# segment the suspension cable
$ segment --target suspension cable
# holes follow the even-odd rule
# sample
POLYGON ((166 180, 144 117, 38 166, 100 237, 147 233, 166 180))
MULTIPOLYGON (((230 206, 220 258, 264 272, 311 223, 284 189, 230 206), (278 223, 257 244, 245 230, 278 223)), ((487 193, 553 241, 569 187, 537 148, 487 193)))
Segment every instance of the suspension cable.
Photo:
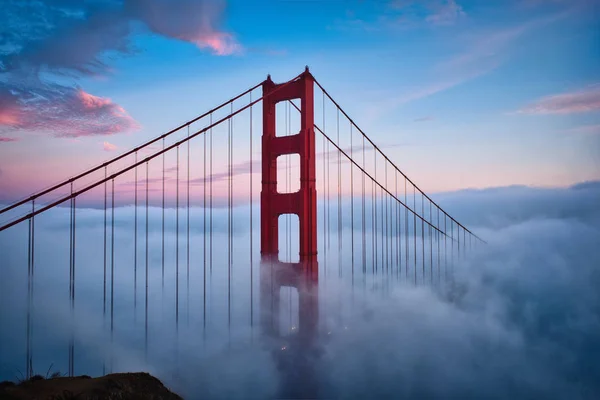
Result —
POLYGON ((330 100, 355 127, 373 146, 375 150, 376 150, 415 187, 415 190, 417 190, 437 207, 445 214, 457 224, 464 229, 469 233, 481 241, 487 243, 461 224, 440 207, 419 188, 417 187, 415 183, 402 172, 379 148, 365 133, 353 120, 341 107, 333 98, 315 78, 314 80, 315 83, 330 100))
MULTIPOLYGON (((115 158, 96 166, 71 178, 45 189, 0 210, 0 215, 17 207, 51 192, 71 182, 97 171, 126 157, 169 136, 183 128, 206 117, 216 111, 224 107, 231 102, 236 100, 242 97, 261 86, 264 81, 257 84, 251 88, 208 111, 197 117, 182 124, 166 133, 138 146, 131 150, 115 157, 115 158)), ((291 81, 298 79, 297 77, 291 81)))
MULTIPOLYGON (((137 162, 114 173, 108 178, 101 179, 75 192, 71 195, 65 196, 39 209, 27 214, 4 225, 0 226, 0 231, 7 229, 38 214, 42 213, 68 200, 73 196, 77 196, 90 190, 100 185, 109 179, 113 179, 129 171, 142 163, 149 161, 165 153, 187 141, 207 132, 213 127, 218 125, 244 111, 253 105, 263 100, 264 95, 232 113, 190 135, 189 139, 185 138, 172 144, 169 146, 147 157, 143 160, 137 162)), ((272 92, 269 95, 281 90, 293 82, 299 79, 300 75, 295 78, 280 85, 272 92)))

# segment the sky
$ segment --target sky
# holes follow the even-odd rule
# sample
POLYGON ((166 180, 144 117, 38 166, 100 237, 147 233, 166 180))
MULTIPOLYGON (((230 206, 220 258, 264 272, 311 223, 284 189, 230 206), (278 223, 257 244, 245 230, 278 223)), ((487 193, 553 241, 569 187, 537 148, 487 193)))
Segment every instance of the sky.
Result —
MULTIPOLYGON (((321 397, 492 398, 598 398, 600 377, 596 358, 600 328, 598 288, 600 171, 600 3, 596 0, 382 0, 364 1, 52 0, 42 1, 0 0, 0 205, 9 203, 85 170, 160 135, 263 81, 269 73, 279 83, 301 74, 305 66, 394 163, 442 207, 488 243, 453 264, 454 281, 434 287, 362 275, 370 290, 360 294, 351 281, 349 243, 364 232, 348 223, 350 214, 361 220, 359 191, 362 176, 354 168, 354 187, 348 185, 349 163, 340 163, 341 177, 335 177, 337 153, 317 138, 317 167, 320 329, 334 332, 335 341, 320 336, 318 357, 307 356, 321 397), (324 220, 330 221, 331 246, 335 248, 340 225, 342 251, 325 251, 324 220), (320 178, 330 169, 331 179, 320 178)), ((114 243, 115 370, 151 372, 183 396, 214 398, 276 397, 283 379, 269 343, 255 341, 258 329, 248 328, 248 306, 260 307, 259 294, 247 283, 260 281, 260 268, 249 269, 249 250, 259 260, 259 218, 261 106, 257 104, 234 119, 193 140, 165 156, 167 209, 161 209, 161 158, 76 197, 76 373, 100 374, 110 337, 102 309, 103 237, 114 243), (213 140, 214 226, 214 279, 204 292, 206 138, 213 140), (229 217, 225 211, 228 132, 233 142, 233 329, 227 330, 227 266, 225 251, 229 217), (150 357, 143 354, 143 271, 147 256, 149 273, 150 357), (103 200, 116 191, 116 204, 107 211, 115 230, 104 236, 103 200), (165 214, 165 290, 161 284, 161 220, 165 214), (174 300, 178 283, 181 291, 181 325, 175 333, 174 300), (208 293, 208 335, 201 337, 203 294, 208 293), (190 281, 184 279, 186 250, 190 250, 190 281), (191 248, 182 242, 189 227, 191 248), (191 192, 191 208, 182 204, 191 192)), ((32 348, 35 372, 45 373, 49 365, 64 373, 71 320, 68 301, 69 209, 55 207, 35 217, 35 286, 32 348)), ((24 369, 28 233, 26 221, 0 233, 0 329, 0 353, 0 380, 12 378, 24 369)), ((333 138, 337 133, 335 109, 315 92, 315 122, 333 138)), ((289 172, 279 182, 281 191, 293 191, 298 177, 297 159, 280 158, 279 170, 289 172)), ((279 229, 280 256, 297 256, 297 222, 289 230, 279 229)), ((278 109, 277 133, 293 134, 299 119, 284 103, 278 109)), ((352 155, 361 155, 357 133, 341 118, 342 148, 352 155)), ((395 183, 383 177, 384 167, 368 148, 366 169, 392 191, 395 183)), ((422 261, 420 236, 414 226, 402 234, 410 253, 422 261)), ((37 201, 35 206, 67 194, 68 185, 37 201)), ((76 189, 105 176, 101 170, 76 183, 76 189)), ((159 141, 135 155, 142 158, 162 149, 159 141)), ((5 214, 9 220, 31 210, 29 204, 5 214)), ((133 162, 132 155, 110 167, 109 174, 133 162)), ((190 126, 191 133, 210 124, 208 116, 190 126)), ((167 144, 186 136, 183 128, 167 144)), ((215 120, 229 113, 227 109, 214 113, 215 120)), ((233 108, 248 104, 247 95, 233 108)), ((253 100, 261 96, 260 88, 252 92, 253 100)))
MULTIPOLYGON (((595 0, 470 1, 466 0, 278 1, 52 0, 43 2, 4 0, 0 12, 0 192, 5 203, 25 196, 75 174, 161 134, 271 76, 278 83, 298 75, 306 66, 366 133, 426 192, 518 185, 560 187, 600 179, 600 62, 599 3, 595 0)), ((234 137, 246 134, 239 124, 234 137)))

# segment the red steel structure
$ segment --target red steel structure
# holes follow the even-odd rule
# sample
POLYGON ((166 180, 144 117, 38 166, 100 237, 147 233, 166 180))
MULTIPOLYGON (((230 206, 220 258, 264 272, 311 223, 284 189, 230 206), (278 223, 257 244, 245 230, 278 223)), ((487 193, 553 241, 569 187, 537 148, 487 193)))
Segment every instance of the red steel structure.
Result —
POLYGON ((314 96, 314 79, 307 67, 304 73, 295 81, 284 86, 273 83, 269 76, 263 84, 263 124, 262 149, 261 231, 261 255, 268 257, 278 256, 278 217, 283 214, 295 214, 299 217, 300 245, 300 263, 306 265, 317 261, 317 228, 315 167, 314 96), (277 158, 289 154, 300 154, 300 190, 294 193, 277 193, 277 158), (300 98, 301 106, 301 125, 299 133, 288 136, 276 136, 276 103, 300 98))
POLYGON ((277 336, 281 287, 293 287, 297 289, 299 302, 299 333, 301 338, 309 340, 315 335, 318 318, 318 296, 317 292, 318 274, 317 252, 316 175, 314 116, 314 79, 307 67, 297 80, 283 84, 274 84, 269 75, 263 83, 262 185, 261 198, 261 287, 265 333, 277 336), (279 216, 285 214, 296 214, 299 220, 300 263, 287 263, 279 261, 278 230, 279 216), (300 189, 294 193, 278 193, 277 188, 277 158, 289 154, 299 154, 300 162, 300 189), (296 134, 288 136, 277 136, 276 127, 276 103, 300 99, 300 131, 296 134))

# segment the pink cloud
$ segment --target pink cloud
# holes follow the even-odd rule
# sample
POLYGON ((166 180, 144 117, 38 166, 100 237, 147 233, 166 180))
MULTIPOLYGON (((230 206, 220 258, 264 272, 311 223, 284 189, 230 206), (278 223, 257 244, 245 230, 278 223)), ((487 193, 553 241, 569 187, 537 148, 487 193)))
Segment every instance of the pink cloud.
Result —
POLYGON ((20 118, 19 106, 18 105, 17 98, 8 91, 4 92, 0 92, 0 126, 17 126, 19 122, 20 118))
POLYGON ((518 111, 523 114, 543 115, 548 114, 568 114, 600 111, 600 85, 594 85, 584 89, 572 92, 549 96, 542 98, 518 111))
POLYGON ((110 99, 98 97, 85 92, 83 90, 79 90, 77 94, 84 108, 89 109, 96 109, 111 105, 111 101, 110 99))
POLYGON ((0 137, 0 143, 5 142, 14 142, 18 141, 18 139, 9 137, 0 137))
POLYGON ((19 115, 18 110, 14 109, 0 109, 0 125, 3 125, 14 126, 18 125, 19 119, 19 115))
POLYGON ((202 34, 191 40, 197 47, 201 49, 208 48, 212 49, 214 54, 224 56, 238 53, 241 51, 241 47, 235 40, 231 34, 219 32, 214 32, 209 34, 202 34))
POLYGON ((106 151, 113 151, 117 150, 118 147, 115 145, 111 143, 104 141, 103 144, 103 150, 106 151))
POLYGON ((49 132, 55 136, 73 138, 97 135, 110 135, 134 131, 140 128, 139 124, 119 105, 114 103, 111 99, 95 96, 78 88, 71 88, 58 85, 41 85, 32 89, 23 89, 16 87, 11 87, 3 97, 4 101, 0 103, 0 128, 44 132, 49 132))
POLYGON ((235 54, 241 52, 242 48, 231 33, 218 28, 221 19, 225 8, 225 3, 221 1, 183 0, 176 2, 165 0, 132 0, 130 4, 130 12, 132 17, 144 22, 151 31, 157 34, 195 44, 199 49, 211 49, 213 54, 221 56, 235 54))

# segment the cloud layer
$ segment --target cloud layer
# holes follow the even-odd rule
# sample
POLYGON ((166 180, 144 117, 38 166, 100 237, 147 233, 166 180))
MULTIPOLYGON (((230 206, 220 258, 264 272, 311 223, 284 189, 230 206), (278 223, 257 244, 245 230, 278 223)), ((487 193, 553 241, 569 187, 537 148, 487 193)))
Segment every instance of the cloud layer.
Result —
POLYGON ((104 0, 90 1, 54 0, 43 2, 9 0, 4 2, 0 14, 0 19, 3 23, 0 29, 0 132, 18 129, 30 131, 45 131, 61 137, 77 137, 91 135, 107 135, 138 130, 140 126, 122 107, 108 99, 92 95, 75 86, 48 81, 49 76, 61 75, 71 78, 105 75, 112 71, 108 61, 115 54, 128 55, 136 51, 130 44, 131 35, 146 32, 191 43, 202 49, 206 49, 217 55, 229 55, 242 50, 232 34, 220 29, 224 6, 224 2, 184 0, 174 2, 163 0, 104 0))
MULTIPOLYGON (((345 230, 341 265, 332 253, 338 242, 334 233, 326 265, 321 257, 320 323, 323 329, 314 353, 300 349, 289 366, 309 368, 315 380, 300 379, 304 386, 314 385, 319 398, 558 398, 589 399, 598 397, 600 372, 595 355, 600 348, 600 328, 597 260, 600 214, 596 205, 600 199, 600 186, 595 181, 564 189, 544 190, 520 187, 448 193, 441 203, 450 206, 459 219, 484 236, 488 243, 454 266, 455 284, 433 290, 379 276, 365 280, 359 272, 351 276, 348 241, 350 230, 345 230)), ((203 242, 201 220, 194 214, 191 242, 190 314, 188 326, 183 235, 180 239, 180 310, 179 353, 175 353, 174 309, 175 265, 174 209, 168 212, 165 294, 161 294, 160 210, 152 208, 149 239, 151 356, 143 361, 144 235, 139 230, 137 313, 133 306, 133 209, 117 208, 115 226, 115 370, 149 370, 185 397, 231 398, 236 397, 282 397, 289 384, 288 368, 278 353, 292 351, 295 345, 285 336, 278 348, 249 327, 249 310, 252 303, 258 324, 259 306, 257 285, 251 302, 248 256, 248 219, 236 214, 235 223, 231 334, 227 328, 227 265, 226 246, 227 217, 224 211, 215 215, 215 248, 208 292, 208 331, 204 339, 202 326, 203 242)), ((37 279, 46 283, 35 288, 34 367, 43 371, 52 363, 62 371, 66 369, 69 311, 67 307, 69 212, 63 207, 50 216, 36 219, 37 279)), ((102 358, 108 348, 107 333, 102 321, 102 211, 78 209, 78 287, 77 313, 76 372, 100 374, 102 358)), ((22 328, 25 322, 23 285, 26 272, 18 261, 26 262, 26 229, 0 236, 1 261, 5 267, 0 294, 1 328, 3 356, 0 373, 10 378, 24 361, 22 328)), ((294 328, 294 296, 282 291, 282 332, 294 328)), ((260 272, 254 268, 255 285, 260 272)), ((256 245, 259 229, 254 225, 256 245)))

